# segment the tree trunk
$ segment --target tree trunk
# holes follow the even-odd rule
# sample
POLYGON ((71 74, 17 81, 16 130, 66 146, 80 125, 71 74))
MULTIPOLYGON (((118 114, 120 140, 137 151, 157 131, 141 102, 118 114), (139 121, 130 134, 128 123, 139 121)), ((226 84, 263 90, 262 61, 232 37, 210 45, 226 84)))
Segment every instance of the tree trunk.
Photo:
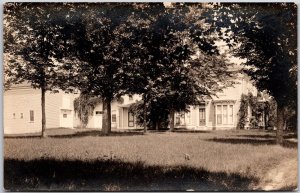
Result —
POLYGON ((276 134, 276 140, 277 144, 282 144, 283 142, 283 136, 284 120, 284 107, 279 105, 277 107, 277 121, 276 125, 277 129, 276 134))
POLYGON ((46 137, 45 128, 46 130, 46 120, 45 105, 45 96, 46 90, 43 88, 41 88, 41 100, 42 116, 42 130, 41 135, 42 137, 46 137))
POLYGON ((264 129, 267 130, 268 128, 268 119, 269 113, 267 113, 267 110, 266 105, 263 112, 264 114, 264 129))
POLYGON ((102 125, 102 132, 105 134, 109 134, 111 131, 111 100, 107 99, 103 99, 103 108, 102 125))
POLYGON ((158 122, 158 129, 159 131, 162 127, 162 123, 160 119, 158 122))
POLYGON ((147 109, 145 97, 143 97, 144 102, 143 117, 143 121, 144 133, 148 132, 147 131, 147 109))
POLYGON ((171 109, 170 112, 170 131, 173 132, 174 130, 174 109, 171 109))
POLYGON ((159 129, 159 121, 156 121, 155 126, 156 131, 160 130, 159 129))

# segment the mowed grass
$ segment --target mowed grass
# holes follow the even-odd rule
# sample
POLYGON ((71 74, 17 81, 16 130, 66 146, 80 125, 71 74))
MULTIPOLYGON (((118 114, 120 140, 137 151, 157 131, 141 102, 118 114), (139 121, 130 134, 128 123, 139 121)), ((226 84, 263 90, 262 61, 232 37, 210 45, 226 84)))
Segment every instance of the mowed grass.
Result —
MULTIPOLYGON (((111 136, 102 136, 100 132, 94 131, 57 135, 53 134, 46 138, 5 138, 4 143, 4 151, 5 165, 4 184, 6 189, 13 190, 45 190, 49 189, 56 190, 106 190, 110 191, 127 190, 131 191, 146 190, 186 190, 190 189, 203 191, 218 190, 252 190, 260 184, 267 172, 286 160, 297 159, 297 144, 291 143, 286 143, 286 147, 275 145, 275 132, 247 131, 221 131, 183 132, 153 132, 145 134, 138 132, 115 133, 111 136)), ((297 179, 289 185, 293 188, 297 186, 297 179)))

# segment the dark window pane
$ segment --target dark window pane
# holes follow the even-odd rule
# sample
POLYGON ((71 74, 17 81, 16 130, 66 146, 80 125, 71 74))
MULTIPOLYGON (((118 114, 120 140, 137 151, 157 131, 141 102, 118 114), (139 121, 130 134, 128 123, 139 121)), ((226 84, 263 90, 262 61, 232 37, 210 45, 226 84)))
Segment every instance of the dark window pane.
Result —
POLYGON ((129 127, 133 127, 134 125, 134 115, 132 113, 128 112, 128 125, 129 127))
POLYGON ((96 115, 100 115, 103 114, 103 111, 96 111, 95 113, 96 115))
POLYGON ((112 122, 114 122, 115 124, 116 120, 116 114, 112 114, 112 122))
POLYGON ((30 121, 33 122, 34 120, 34 111, 32 110, 30 110, 30 121))

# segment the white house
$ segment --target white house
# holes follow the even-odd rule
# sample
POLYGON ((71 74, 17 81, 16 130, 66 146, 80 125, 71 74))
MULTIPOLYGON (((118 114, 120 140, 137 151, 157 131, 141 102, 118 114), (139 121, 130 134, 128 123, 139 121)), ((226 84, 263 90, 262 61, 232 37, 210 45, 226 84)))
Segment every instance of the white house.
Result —
MULTIPOLYGON (((11 89, 4 92, 4 105, 3 109, 4 113, 4 134, 34 133, 41 131, 41 91, 38 89, 32 89, 28 84, 24 83, 24 84, 15 85, 11 87, 11 89)), ((45 98, 46 98, 45 106, 46 116, 46 128, 73 127, 74 118, 73 101, 79 94, 68 94, 61 92, 53 94, 55 93, 46 92, 45 98)))
MULTIPOLYGON (((253 85, 248 77, 244 75, 240 75, 236 80, 237 84, 236 83, 233 87, 229 87, 223 90, 223 92, 218 93, 217 96, 213 96, 212 99, 207 100, 202 104, 198 106, 191 106, 189 109, 190 112, 184 113, 175 113, 175 127, 179 128, 183 128, 199 130, 219 130, 234 129, 237 127, 238 119, 238 114, 240 106, 242 94, 246 94, 251 93, 256 96, 257 94, 257 89, 253 85)), ((250 108, 248 108, 248 122, 246 127, 249 127, 250 120, 251 114, 250 108)))
MULTIPOLYGON (((217 96, 207 100, 200 105, 190 107, 188 113, 180 112, 175 113, 175 127, 199 130, 218 130, 235 129, 238 121, 238 114, 242 94, 248 94, 250 91, 253 95, 257 95, 257 91, 247 76, 241 75, 237 81, 238 83, 233 86, 228 88, 217 94, 217 96)), ((33 89, 27 84, 14 85, 10 90, 4 92, 4 134, 32 133, 41 131, 41 92, 37 89, 33 89)), ((73 101, 80 94, 67 94, 63 92, 55 93, 46 92, 46 128, 60 128, 58 127, 76 128, 80 127, 80 121, 78 117, 74 112, 73 101)), ((123 96, 124 101, 122 103, 115 101, 111 103, 111 117, 112 129, 131 129, 142 128, 136 122, 135 117, 129 111, 129 106, 137 101, 142 100, 138 94, 131 97, 127 96, 123 96)), ((89 119, 87 127, 92 128, 101 129, 102 125, 102 104, 97 105, 89 119)), ((248 121, 249 122, 251 115, 250 108, 248 121)))
MULTIPOLYGON (((139 95, 134 95, 131 97, 127 95, 124 96, 122 96, 123 100, 123 102, 121 103, 117 101, 113 101, 111 104, 111 123, 112 129, 133 129, 140 128, 140 126, 136 124, 135 118, 132 113, 129 112, 129 106, 134 103, 142 99, 139 95)), ((89 116, 89 120, 87 126, 87 128, 96 128, 101 129, 102 127, 102 123, 103 107, 101 103, 94 108, 93 115, 89 116)), ((80 120, 77 114, 74 117, 75 122, 74 123, 74 127, 80 127, 80 120)))

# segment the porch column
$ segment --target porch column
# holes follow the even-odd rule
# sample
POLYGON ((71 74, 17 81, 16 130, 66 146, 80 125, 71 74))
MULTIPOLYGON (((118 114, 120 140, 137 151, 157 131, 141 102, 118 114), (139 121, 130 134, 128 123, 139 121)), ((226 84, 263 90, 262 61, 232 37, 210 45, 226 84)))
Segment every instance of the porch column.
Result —
POLYGON ((205 125, 206 129, 208 127, 208 123, 209 117, 208 110, 207 106, 208 108, 210 104, 210 102, 205 102, 204 108, 205 110, 204 109, 205 115, 205 125))
POLYGON ((121 106, 120 111, 120 129, 123 129, 123 109, 121 106))
POLYGON ((214 126, 212 126, 216 128, 217 124, 217 106, 218 105, 214 104, 214 126))
POLYGON ((200 109, 198 105, 196 107, 195 105, 196 113, 196 117, 197 115, 196 119, 197 123, 196 122, 196 127, 199 127, 200 125, 200 109))

